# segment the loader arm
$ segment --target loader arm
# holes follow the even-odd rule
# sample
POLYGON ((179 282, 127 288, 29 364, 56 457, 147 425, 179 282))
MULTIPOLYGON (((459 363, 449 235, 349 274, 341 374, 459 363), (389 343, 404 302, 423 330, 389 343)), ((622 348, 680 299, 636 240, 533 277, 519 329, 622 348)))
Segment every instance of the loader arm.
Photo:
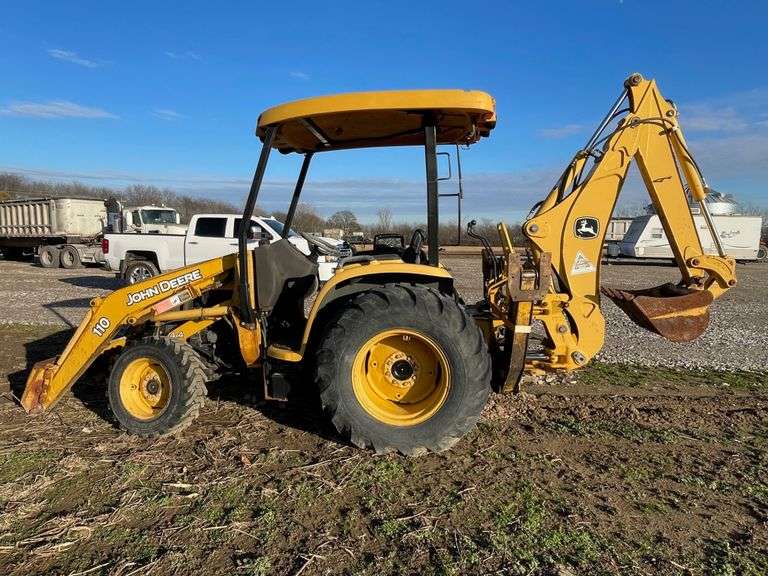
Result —
POLYGON ((634 74, 625 81, 625 90, 584 149, 577 154, 532 218, 524 223, 523 230, 533 243, 535 258, 549 253, 557 284, 534 308, 534 318, 543 321, 551 342, 546 359, 530 361, 529 367, 574 368, 585 363, 601 349, 604 337, 604 319, 600 309, 600 286, 599 267, 608 223, 631 164, 634 159, 670 242, 682 278, 679 284, 635 291, 604 289, 604 293, 618 303, 637 323, 674 341, 686 341, 697 337, 708 325, 708 304, 736 284, 734 260, 725 256, 721 248, 718 256, 705 255, 701 245, 686 194, 686 188, 700 205, 713 237, 719 246, 719 240, 705 203, 706 189, 704 181, 682 135, 675 107, 661 95, 654 81, 634 74), (620 114, 625 114, 607 135, 602 135, 620 114), (592 167, 585 173, 591 159, 592 167))
MULTIPOLYGON (((230 255, 172 271, 115 291, 103 298, 94 298, 84 318, 59 357, 36 363, 28 378, 21 402, 27 412, 43 411, 53 406, 98 357, 109 349, 124 345, 126 338, 120 335, 124 329, 138 326, 149 320, 178 320, 193 319, 193 314, 172 311, 186 302, 190 302, 207 290, 231 281, 231 273, 236 267, 236 255, 230 255)), ((198 311, 199 320, 227 314, 228 310, 225 305, 198 311)))

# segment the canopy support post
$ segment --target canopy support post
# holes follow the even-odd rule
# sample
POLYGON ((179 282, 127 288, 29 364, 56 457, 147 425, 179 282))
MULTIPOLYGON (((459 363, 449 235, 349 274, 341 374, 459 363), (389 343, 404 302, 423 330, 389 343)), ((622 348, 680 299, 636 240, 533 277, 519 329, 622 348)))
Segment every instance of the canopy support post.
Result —
POLYGON ((299 198, 303 188, 310 163, 313 156, 314 152, 307 152, 304 157, 300 171, 293 194, 288 212, 286 216, 283 228, 282 237, 287 238, 293 221, 299 198))
POLYGON ((242 216, 242 222, 238 236, 238 253, 240 289, 240 317, 242 322, 247 325, 253 325, 254 321, 250 303, 250 279, 248 275, 247 257, 248 259, 247 241, 248 230, 265 172, 275 135, 277 130, 276 126, 270 126, 265 131, 262 148, 242 216))
POLYGON ((439 262, 438 249, 438 235, 439 231, 438 210, 438 178, 437 163, 436 140, 436 126, 433 124, 424 127, 425 137, 425 153, 427 196, 427 223, 428 261, 430 266, 438 266, 439 262))

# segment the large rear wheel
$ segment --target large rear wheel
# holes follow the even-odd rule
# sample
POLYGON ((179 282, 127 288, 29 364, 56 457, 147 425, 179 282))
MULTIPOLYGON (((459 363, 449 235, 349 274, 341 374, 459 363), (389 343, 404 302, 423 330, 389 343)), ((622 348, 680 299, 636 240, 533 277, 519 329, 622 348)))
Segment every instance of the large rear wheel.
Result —
POLYGON ((337 431, 350 436, 352 443, 360 447, 372 447, 378 452, 398 451, 409 455, 448 449, 474 426, 486 402, 490 389, 490 359, 480 330, 462 307, 454 300, 430 288, 408 285, 390 285, 361 294, 343 306, 329 325, 320 343, 317 355, 317 379, 324 407, 330 412, 337 431))
POLYGON ((109 376, 108 397, 113 414, 122 428, 131 433, 143 436, 160 436, 178 433, 189 425, 197 417, 206 397, 206 376, 204 364, 198 355, 189 345, 165 338, 149 338, 129 347, 117 359, 109 376))

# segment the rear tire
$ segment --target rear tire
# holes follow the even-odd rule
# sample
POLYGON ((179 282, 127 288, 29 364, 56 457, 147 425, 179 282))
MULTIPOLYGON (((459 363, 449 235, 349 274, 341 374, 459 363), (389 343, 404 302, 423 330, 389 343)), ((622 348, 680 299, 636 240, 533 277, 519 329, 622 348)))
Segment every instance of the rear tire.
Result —
POLYGON ((331 415, 336 429, 358 447, 372 447, 379 453, 398 451, 409 456, 448 449, 475 425, 490 393, 491 362, 480 328, 456 301, 431 288, 397 284, 375 289, 357 296, 341 308, 329 323, 320 342, 317 354, 316 375, 323 406, 331 415))
POLYGON ((60 263, 62 268, 69 269, 81 268, 81 262, 78 250, 73 246, 67 245, 60 251, 60 263))
POLYGON ((131 285, 141 282, 150 278, 156 276, 160 273, 156 265, 152 262, 148 260, 132 260, 127 266, 125 270, 124 277, 128 284, 131 285))
POLYGON ((761 244, 760 243, 757 255, 757 260, 763 262, 767 260, 768 260, 768 246, 761 244))
POLYGON ((165 338, 148 338, 126 348, 118 357, 110 374, 107 394, 111 410, 120 427, 130 433, 147 437, 152 437, 176 434, 188 427, 197 417, 206 397, 206 373, 204 364, 196 352, 187 344, 165 338))
POLYGON ((40 265, 44 268, 58 268, 60 264, 60 250, 54 246, 45 245, 39 248, 38 254, 40 265))

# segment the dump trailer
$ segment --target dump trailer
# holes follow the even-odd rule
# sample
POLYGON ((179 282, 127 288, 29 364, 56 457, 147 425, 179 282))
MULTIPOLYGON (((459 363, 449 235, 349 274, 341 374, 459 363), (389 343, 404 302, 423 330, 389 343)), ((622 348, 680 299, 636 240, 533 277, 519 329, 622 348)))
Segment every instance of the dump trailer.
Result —
POLYGON ((0 202, 0 250, 6 258, 15 259, 25 255, 37 255, 43 267, 55 267, 74 268, 85 262, 94 263, 104 261, 99 240, 107 222, 107 211, 103 200, 84 198, 67 197, 63 198, 36 198, 12 200, 0 202))
POLYGON ((618 304, 638 325, 674 342, 692 341, 707 328, 711 303, 736 285, 735 262, 725 255, 714 234, 719 253, 709 256, 702 247, 685 193, 687 187, 711 230, 704 177, 685 143, 675 106, 662 96, 655 82, 635 73, 624 81, 622 93, 584 147, 580 149, 522 226, 527 245, 515 246, 506 224, 498 224, 500 252, 470 224, 467 231, 482 242, 483 298, 473 304, 464 301, 449 270, 439 263, 439 205, 438 145, 472 145, 489 136, 496 125, 495 101, 488 93, 469 90, 384 91, 322 96, 276 106, 260 114, 256 132, 263 145, 241 218, 251 220, 272 150, 303 157, 283 229, 289 231, 312 159, 340 149, 423 146, 425 164, 427 228, 414 230, 407 245, 360 252, 346 259, 316 295, 317 252, 305 255, 286 239, 256 247, 248 242, 247 227, 240 226, 237 252, 160 275, 95 299, 82 322, 59 357, 38 362, 31 371, 20 403, 30 413, 49 410, 98 357, 111 367, 105 385, 114 419, 128 432, 149 437, 179 433, 194 420, 205 400, 206 384, 218 372, 240 379, 244 392, 260 391, 267 400, 288 401, 298 395, 317 394, 336 429, 356 446, 415 455, 449 448, 474 426, 491 392, 517 391, 523 374, 574 370, 586 365, 602 349, 605 327, 600 292, 618 304), (679 282, 631 290, 601 287, 599 273, 606 228, 631 163, 636 162, 671 245, 681 276, 679 282), (542 326, 545 337, 533 345, 534 323, 542 326))
POLYGON ((123 207, 122 203, 113 197, 107 200, 68 197, 64 198, 41 198, 19 199, 0 202, 0 250, 7 259, 17 259, 24 256, 35 256, 43 268, 78 268, 84 263, 104 263, 101 240, 105 232, 142 234, 184 234, 187 227, 179 224, 179 214, 175 209, 163 206, 123 207))

